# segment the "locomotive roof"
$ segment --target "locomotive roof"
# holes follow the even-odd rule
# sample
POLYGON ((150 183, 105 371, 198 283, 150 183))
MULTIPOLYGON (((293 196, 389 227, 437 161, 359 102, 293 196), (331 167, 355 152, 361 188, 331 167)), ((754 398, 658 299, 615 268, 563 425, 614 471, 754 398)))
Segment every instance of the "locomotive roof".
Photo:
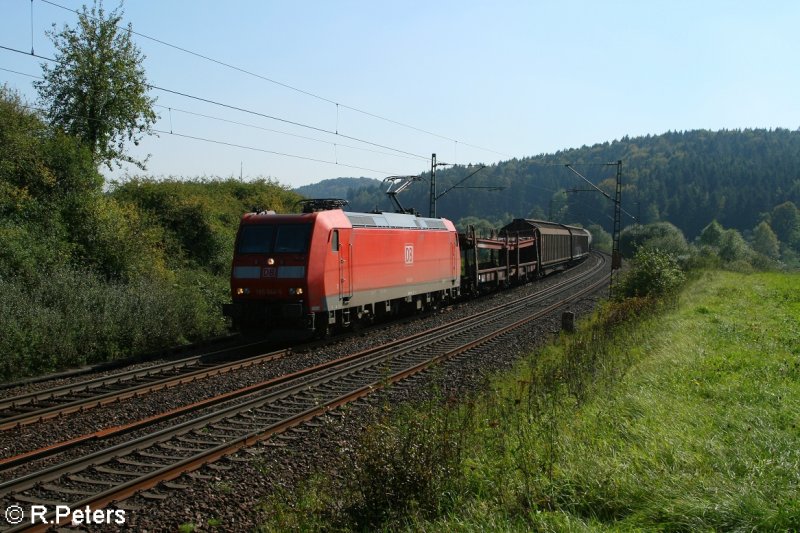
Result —
POLYGON ((375 214, 344 212, 354 227, 377 227, 398 228, 421 229, 447 229, 442 219, 426 218, 418 217, 414 215, 384 212, 375 214))
POLYGON ((274 216, 282 217, 305 218, 319 216, 325 216, 325 213, 335 213, 339 216, 344 215, 353 227, 372 228, 397 228, 431 230, 448 230, 445 219, 420 217, 415 215, 385 212, 375 213, 346 212, 339 209, 317 211, 313 213, 295 214, 276 214, 272 212, 249 213, 243 217, 242 222, 253 223, 262 223, 267 222, 274 216))

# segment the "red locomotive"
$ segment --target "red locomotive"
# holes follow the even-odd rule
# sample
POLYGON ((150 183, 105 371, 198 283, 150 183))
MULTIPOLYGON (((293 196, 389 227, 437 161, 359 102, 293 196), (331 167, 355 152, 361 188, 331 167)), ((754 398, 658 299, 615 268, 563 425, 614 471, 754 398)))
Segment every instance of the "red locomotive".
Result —
POLYGON ((324 333, 334 326, 346 327, 356 320, 369 320, 407 308, 422 309, 456 297, 460 287, 460 256, 458 236, 450 220, 425 218, 407 214, 343 212, 341 203, 328 200, 306 201, 304 213, 280 215, 270 212, 244 214, 241 220, 232 267, 231 283, 232 303, 224 307, 224 313, 233 318, 235 326, 244 329, 303 325, 308 329, 324 333))
POLYGON ((347 203, 341 200, 305 200, 303 214, 247 213, 241 219, 231 271, 232 303, 224 306, 224 314, 232 318, 236 329, 255 330, 298 327, 325 334, 335 327, 346 328, 355 322, 366 321, 407 310, 421 310, 455 299, 462 293, 475 293, 533 279, 553 270, 572 265, 588 256, 592 236, 585 229, 542 221, 518 219, 501 229, 497 236, 477 238, 473 230, 459 236, 450 220, 395 213, 348 213, 340 209, 347 203))

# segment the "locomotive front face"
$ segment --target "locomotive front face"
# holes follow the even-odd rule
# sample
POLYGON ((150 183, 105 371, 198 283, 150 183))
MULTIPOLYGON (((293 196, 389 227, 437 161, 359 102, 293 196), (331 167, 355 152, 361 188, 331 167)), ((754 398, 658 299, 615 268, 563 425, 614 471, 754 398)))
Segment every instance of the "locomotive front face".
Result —
POLYGON ((242 325, 262 325, 300 320, 306 314, 308 290, 307 277, 310 245, 314 218, 301 216, 285 217, 266 215, 241 224, 237 240, 231 275, 232 317, 242 325))

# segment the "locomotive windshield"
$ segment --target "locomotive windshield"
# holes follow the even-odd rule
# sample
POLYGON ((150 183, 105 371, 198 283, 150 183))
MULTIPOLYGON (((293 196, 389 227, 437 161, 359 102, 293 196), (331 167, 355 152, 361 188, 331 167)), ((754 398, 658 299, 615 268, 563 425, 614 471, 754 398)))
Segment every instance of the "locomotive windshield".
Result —
POLYGON ((280 225, 254 224, 242 226, 239 237, 238 250, 240 254, 296 253, 303 253, 307 252, 311 228, 311 224, 290 224, 280 225))
POLYGON ((269 253, 271 250, 275 227, 271 225, 248 225, 242 227, 239 238, 238 252, 244 254, 269 253))

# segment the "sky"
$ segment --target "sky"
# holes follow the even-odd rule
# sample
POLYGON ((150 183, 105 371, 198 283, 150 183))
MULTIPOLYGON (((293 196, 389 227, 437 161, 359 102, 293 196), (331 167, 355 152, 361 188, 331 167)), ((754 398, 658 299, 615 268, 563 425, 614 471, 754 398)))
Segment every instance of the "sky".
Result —
MULTIPOLYGON (((311 1, 235 0, 127 0, 122 21, 133 25, 134 41, 145 56, 144 67, 156 101, 159 133, 128 149, 139 160, 150 154, 145 173, 131 166, 104 172, 109 180, 123 180, 133 176, 271 178, 291 188, 341 176, 382 178, 395 175, 414 175, 430 170, 432 152, 442 164, 487 164, 641 135, 698 129, 800 128, 800 3, 795 0, 546 1, 410 0, 395 2, 368 0, 311 1)), ((0 45, 27 53, 0 48, 0 82, 18 91, 33 106, 38 98, 30 76, 41 76, 41 61, 28 53, 55 57, 46 31, 75 25, 82 0, 0 0, 0 45)), ((105 0, 104 7, 111 10, 119 3, 105 0)))

